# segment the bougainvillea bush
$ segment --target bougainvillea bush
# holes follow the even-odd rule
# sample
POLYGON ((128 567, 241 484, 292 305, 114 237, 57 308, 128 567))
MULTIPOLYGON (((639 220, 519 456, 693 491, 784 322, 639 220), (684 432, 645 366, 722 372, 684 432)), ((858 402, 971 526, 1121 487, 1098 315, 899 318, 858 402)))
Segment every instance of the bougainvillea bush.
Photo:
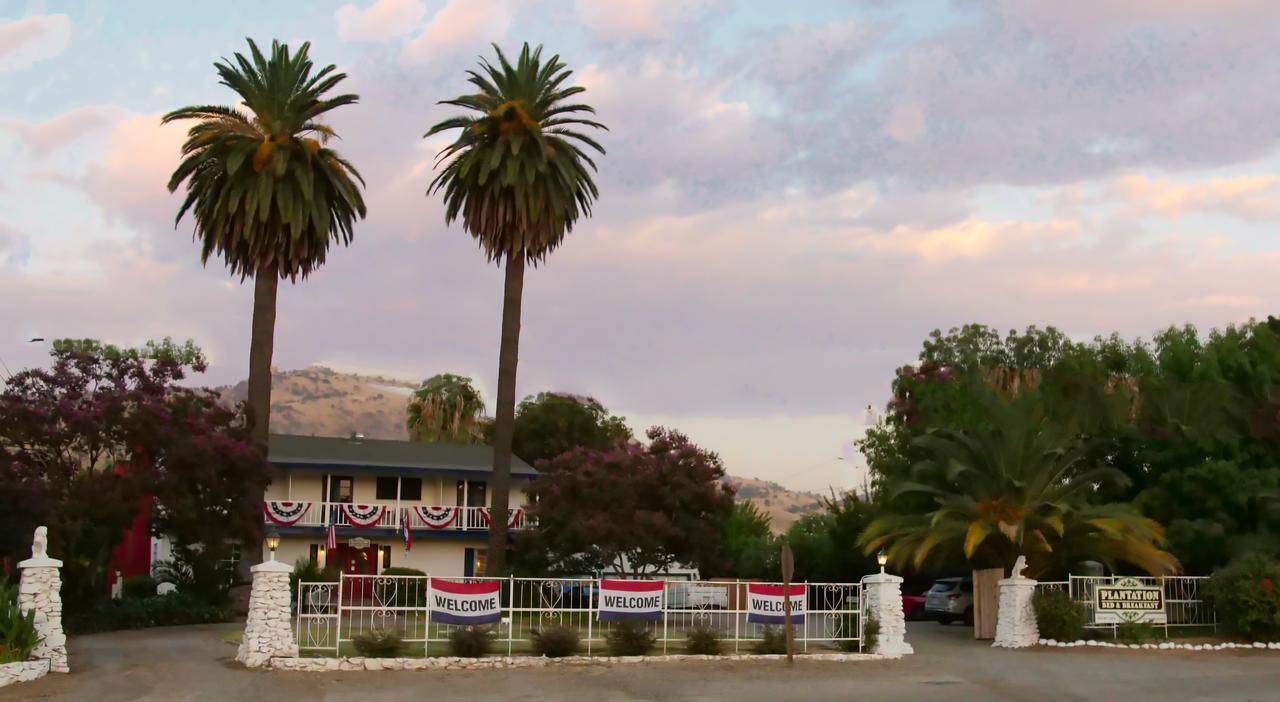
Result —
POLYGON ((1218 623, 1230 633, 1250 641, 1280 641, 1280 562, 1273 556, 1259 551, 1240 558, 1214 572, 1208 583, 1208 595, 1216 612, 1218 623))

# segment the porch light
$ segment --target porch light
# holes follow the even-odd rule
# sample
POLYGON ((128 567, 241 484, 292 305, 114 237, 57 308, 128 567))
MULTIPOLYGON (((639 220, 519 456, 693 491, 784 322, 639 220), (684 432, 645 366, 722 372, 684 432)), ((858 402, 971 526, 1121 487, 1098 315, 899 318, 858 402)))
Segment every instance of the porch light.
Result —
POLYGON ((885 574, 885 566, 887 565, 888 559, 887 553, 883 549, 878 552, 876 557, 876 561, 880 567, 880 572, 885 574))
POLYGON ((271 530, 266 536, 265 541, 266 545, 270 552, 270 560, 275 561, 275 555, 280 543, 280 536, 275 530, 271 530))

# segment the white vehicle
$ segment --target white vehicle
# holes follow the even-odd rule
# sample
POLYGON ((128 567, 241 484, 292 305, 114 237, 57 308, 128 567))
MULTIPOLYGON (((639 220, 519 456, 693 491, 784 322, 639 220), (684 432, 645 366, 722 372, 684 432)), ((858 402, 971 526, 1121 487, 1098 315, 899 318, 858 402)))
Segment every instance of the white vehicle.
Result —
POLYGON ((666 588, 666 607, 676 609, 727 609, 729 600, 728 595, 729 583, 724 584, 703 582, 691 582, 668 580, 666 588))

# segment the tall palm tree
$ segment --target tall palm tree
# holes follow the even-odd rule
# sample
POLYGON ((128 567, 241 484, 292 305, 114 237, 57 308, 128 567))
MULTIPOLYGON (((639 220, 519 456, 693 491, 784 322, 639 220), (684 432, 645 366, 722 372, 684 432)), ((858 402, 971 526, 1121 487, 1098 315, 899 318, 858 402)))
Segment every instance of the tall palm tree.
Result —
POLYGON ((469 378, 447 373, 433 376, 424 381, 414 393, 408 404, 406 426, 412 440, 431 444, 435 442, 475 444, 484 442, 485 416, 485 404, 469 378))
POLYGON ((296 282, 324 263, 330 242, 351 243, 355 221, 367 215, 360 188, 365 183, 353 165, 325 144, 337 134, 319 119, 334 109, 359 101, 356 94, 327 95, 347 76, 331 64, 314 73, 307 42, 294 53, 275 40, 267 57, 249 40, 250 57, 238 53, 215 64, 221 83, 237 93, 244 107, 212 105, 187 106, 164 115, 162 122, 194 120, 182 149, 182 160, 167 185, 171 193, 185 182, 187 195, 175 219, 175 227, 189 210, 195 218, 194 236, 201 244, 204 264, 216 252, 233 274, 255 279, 248 382, 251 440, 265 455, 269 429, 272 359, 278 282, 282 277, 296 282))
MULTIPOLYGON (((489 261, 505 266, 504 298, 494 434, 492 514, 505 515, 508 507, 522 290, 526 263, 538 264, 559 245, 580 217, 589 216, 598 191, 591 174, 597 167, 585 148, 604 154, 603 146, 579 130, 583 127, 606 128, 583 115, 595 113, 589 105, 567 101, 586 89, 579 86, 564 87, 572 73, 556 55, 543 62, 541 46, 531 50, 526 42, 514 66, 495 44, 498 66, 481 58, 479 71, 468 71, 469 81, 478 91, 440 102, 471 111, 431 126, 424 138, 457 128, 459 137, 440 152, 437 166, 442 168, 429 186, 428 193, 442 192, 445 203, 447 224, 461 216, 464 229, 476 239, 489 261)), ((507 542, 506 518, 491 519, 486 570, 490 574, 504 573, 507 542)))
POLYGON ((891 562, 918 568, 941 548, 952 549, 977 565, 1011 568, 1020 554, 1027 557, 1029 575, 1063 571, 1077 560, 1096 559, 1115 569, 1127 564, 1158 575, 1177 571, 1178 561, 1163 549, 1164 529, 1128 504, 1090 504, 1099 487, 1128 480, 1119 470, 1089 465, 1089 447, 1067 423, 1047 415, 1037 392, 1029 391, 1008 402, 990 396, 986 408, 988 428, 964 432, 935 428, 913 441, 926 457, 913 465, 910 478, 890 487, 891 500, 911 503, 915 508, 888 514, 870 524, 858 541, 868 554, 885 547, 891 562))

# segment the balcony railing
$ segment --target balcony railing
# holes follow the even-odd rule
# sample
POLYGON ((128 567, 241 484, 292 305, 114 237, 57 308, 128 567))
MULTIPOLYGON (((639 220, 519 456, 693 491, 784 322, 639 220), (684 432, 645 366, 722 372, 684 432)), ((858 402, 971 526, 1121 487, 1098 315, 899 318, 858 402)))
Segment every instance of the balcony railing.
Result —
MULTIPOLYGON (((491 510, 487 507, 459 506, 443 506, 415 503, 388 504, 384 503, 359 504, 326 502, 269 500, 264 502, 264 514, 267 525, 310 527, 326 527, 331 526, 357 528, 401 529, 407 512, 410 526, 414 532, 488 530, 491 510)), ((514 531, 531 527, 531 520, 522 508, 508 509, 508 524, 514 531)))

